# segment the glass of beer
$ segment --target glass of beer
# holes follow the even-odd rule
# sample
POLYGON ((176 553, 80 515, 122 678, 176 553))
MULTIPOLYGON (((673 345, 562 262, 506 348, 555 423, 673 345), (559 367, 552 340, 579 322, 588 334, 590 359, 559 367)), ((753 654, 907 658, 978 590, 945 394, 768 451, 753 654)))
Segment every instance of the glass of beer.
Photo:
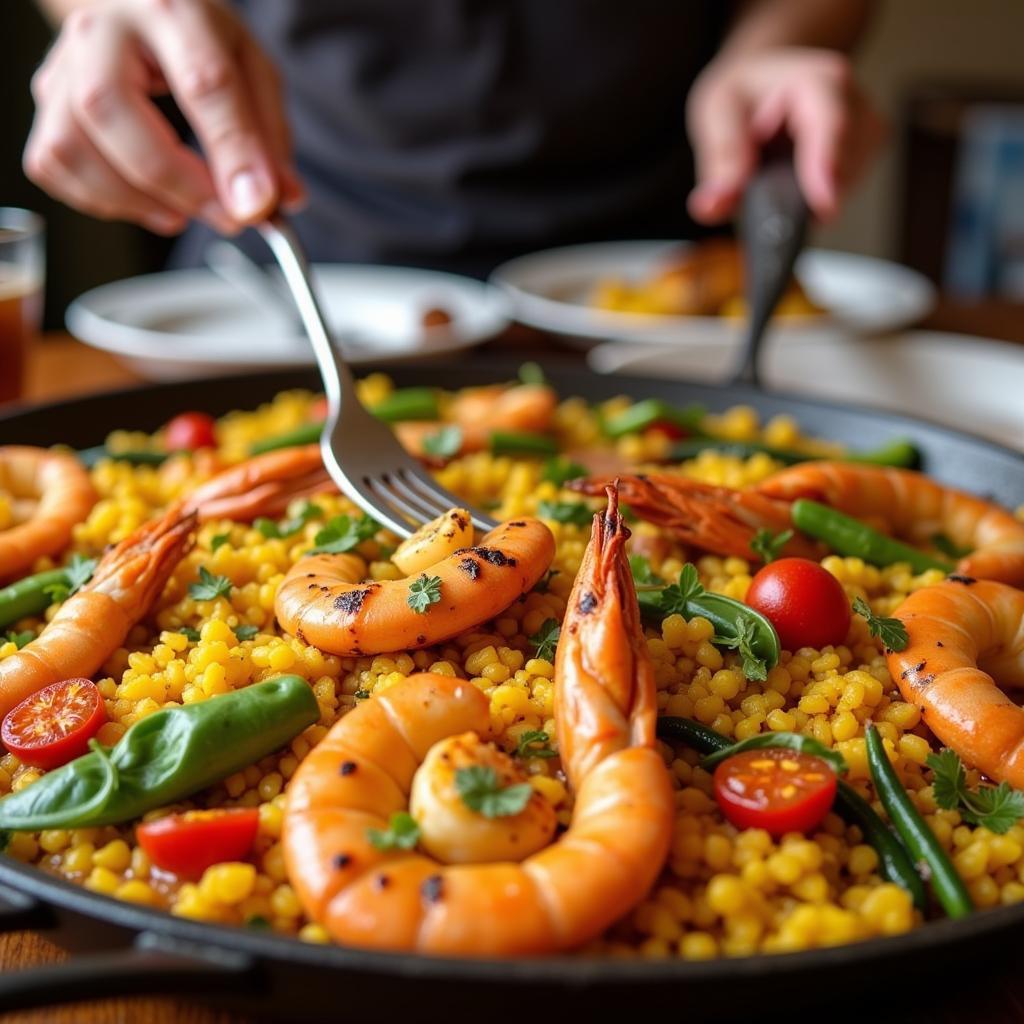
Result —
POLYGON ((44 273, 44 224, 39 216, 26 210, 14 208, 0 208, 0 403, 18 398, 22 394, 29 342, 39 331, 41 326, 44 273))

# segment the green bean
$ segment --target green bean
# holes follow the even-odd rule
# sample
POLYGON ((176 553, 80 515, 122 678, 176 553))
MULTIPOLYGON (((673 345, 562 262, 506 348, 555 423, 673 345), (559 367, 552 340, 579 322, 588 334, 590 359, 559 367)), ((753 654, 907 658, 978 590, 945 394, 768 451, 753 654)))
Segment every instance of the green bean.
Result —
POLYGON ((880 800, 897 832, 916 861, 927 865, 929 885, 942 907, 950 918, 960 918, 973 912, 973 903, 965 885, 945 851, 912 802, 888 758, 879 732, 871 723, 865 729, 868 764, 872 780, 880 800))
MULTIPOLYGON (((884 878, 906 889, 919 909, 924 910, 926 903, 926 895, 923 883, 903 845, 864 799, 845 780, 839 779, 834 809, 847 823, 855 825, 860 829, 866 842, 874 848, 879 857, 880 872, 884 878)), ((657 731, 660 738, 679 741, 706 755, 727 749, 732 744, 728 738, 700 723, 684 718, 662 716, 657 719, 657 731)))
MULTIPOLYGON (((759 442, 733 441, 708 437, 698 437, 678 441, 672 447, 669 458, 673 461, 684 461, 695 457, 705 450, 715 450, 745 458, 761 453, 787 465, 820 460, 826 456, 763 444, 759 442)), ((913 468, 919 464, 921 454, 913 443, 905 439, 897 439, 874 451, 850 452, 836 458, 840 461, 907 468, 913 468)))
POLYGON ((557 454, 558 449, 556 442, 552 439, 543 435, 522 432, 492 431, 490 435, 490 449, 493 455, 527 455, 543 457, 551 457, 557 454))
POLYGON ((133 465, 160 465, 168 459, 170 453, 148 450, 128 450, 122 451, 110 450, 103 444, 75 452, 78 458, 86 468, 93 468, 104 459, 126 462, 133 465))
POLYGON ((49 772, 39 780, 0 801, 0 828, 16 831, 100 826, 130 821, 155 808, 171 804, 213 784, 272 753, 319 719, 319 707, 309 684, 299 676, 284 676, 196 703, 163 708, 133 724, 110 750, 93 741, 91 751, 49 772))
POLYGON ((385 398, 373 406, 370 411, 378 418, 387 422, 396 422, 412 420, 437 420, 440 415, 437 394, 434 389, 425 387, 411 387, 393 391, 385 398))
POLYGON ((839 752, 825 746, 811 737, 798 733, 781 731, 775 732, 761 733, 733 743, 728 748, 716 752, 704 758, 700 766, 706 770, 710 770, 728 757, 751 750, 769 748, 782 748, 815 757, 826 762, 838 776, 848 771, 848 764, 839 752))
POLYGON ((626 434, 638 432, 658 422, 668 422, 687 430, 697 429, 706 411, 702 406, 675 407, 660 399, 652 398, 637 402, 624 411, 606 420, 602 426, 607 437, 617 438, 626 434))
POLYGON ((882 534, 856 519, 820 503, 806 499, 798 499, 792 506, 791 513, 793 524, 803 532, 825 542, 833 551, 845 556, 858 557, 881 568, 900 562, 908 562, 915 573, 920 573, 932 569, 938 569, 946 573, 953 572, 953 566, 882 534))
POLYGON ((48 587, 69 585, 69 578, 66 569, 55 569, 24 578, 0 589, 0 629, 24 617, 41 614, 54 600, 46 593, 48 587))
POLYGON ((256 441, 249 448, 250 455, 257 455, 276 450, 310 444, 319 442, 323 429, 323 422, 311 422, 284 433, 256 441))

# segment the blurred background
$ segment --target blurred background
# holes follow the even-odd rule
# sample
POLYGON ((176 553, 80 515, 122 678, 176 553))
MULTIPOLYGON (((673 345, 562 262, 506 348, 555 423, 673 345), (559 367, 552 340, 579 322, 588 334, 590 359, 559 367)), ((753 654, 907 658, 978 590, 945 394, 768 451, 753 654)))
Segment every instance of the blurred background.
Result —
MULTIPOLYGON (((891 121, 891 143, 836 223, 815 233, 815 244, 898 260, 926 273, 951 298, 989 301, 984 334, 1024 339, 1024 318, 1008 307, 1024 302, 1024 68, 1019 44, 1024 35, 1024 4, 1008 0, 883 0, 856 59, 867 89, 891 121)), ((48 231, 46 325, 60 328, 65 307, 73 297, 96 284, 160 267, 167 253, 168 242, 126 225, 101 223, 69 211, 27 182, 21 172, 21 153, 31 120, 29 78, 50 44, 50 28, 29 0, 8 0, 0 6, 0 33, 9 43, 0 70, 0 94, 5 97, 6 130, 0 137, 0 205, 24 206, 44 214, 48 231)))

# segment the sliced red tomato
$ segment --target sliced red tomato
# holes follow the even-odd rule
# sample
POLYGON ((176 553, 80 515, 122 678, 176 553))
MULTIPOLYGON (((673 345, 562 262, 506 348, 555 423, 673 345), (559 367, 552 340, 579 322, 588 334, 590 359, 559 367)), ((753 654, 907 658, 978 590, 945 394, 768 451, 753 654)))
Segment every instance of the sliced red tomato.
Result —
POLYGON ((314 399, 309 408, 308 417, 309 422, 321 422, 326 419, 328 407, 327 399, 325 395, 321 395, 314 399))
POLYGON ((767 617, 776 628, 783 648, 793 652, 802 647, 820 648, 829 645, 840 645, 845 639, 851 622, 851 606, 843 587, 835 577, 816 562, 800 558, 783 558, 769 563, 756 573, 746 594, 746 603, 767 617))
POLYGON ((808 832, 821 822, 832 806, 837 788, 836 775, 825 761, 814 756, 778 748, 765 748, 739 753, 720 763, 715 770, 713 780, 715 796, 725 817, 738 828, 762 828, 777 838, 787 832, 808 832))
POLYGON ((215 421, 213 417, 203 412, 192 411, 179 414, 169 421, 164 430, 164 443, 168 451, 193 451, 203 448, 216 446, 215 433, 215 421))
POLYGON ((48 685, 18 704, 6 715, 0 728, 0 739, 6 749, 26 764, 47 770, 58 767, 84 754, 88 748, 88 742, 107 720, 103 699, 94 683, 89 679, 75 678, 48 685))
POLYGON ((256 808, 229 808, 175 814, 139 825, 136 829, 137 840, 153 864, 162 869, 184 878, 198 878, 209 867, 220 862, 241 860, 251 850, 257 834, 259 817, 256 808))
POLYGON ((669 420, 664 419, 654 421, 648 426, 647 430, 662 434, 670 440, 679 440, 688 436, 687 430, 683 427, 669 420))

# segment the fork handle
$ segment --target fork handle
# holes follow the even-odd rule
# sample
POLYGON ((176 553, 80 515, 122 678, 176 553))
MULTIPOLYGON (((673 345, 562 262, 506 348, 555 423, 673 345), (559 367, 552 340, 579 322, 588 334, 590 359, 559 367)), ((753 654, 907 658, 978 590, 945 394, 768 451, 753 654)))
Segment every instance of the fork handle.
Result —
POLYGON ((357 402, 352 374, 339 351, 333 344, 327 323, 313 287, 309 264, 302 245, 290 224, 277 213, 258 224, 257 228, 276 258, 296 305, 319 366, 329 408, 340 409, 348 402, 357 402))

